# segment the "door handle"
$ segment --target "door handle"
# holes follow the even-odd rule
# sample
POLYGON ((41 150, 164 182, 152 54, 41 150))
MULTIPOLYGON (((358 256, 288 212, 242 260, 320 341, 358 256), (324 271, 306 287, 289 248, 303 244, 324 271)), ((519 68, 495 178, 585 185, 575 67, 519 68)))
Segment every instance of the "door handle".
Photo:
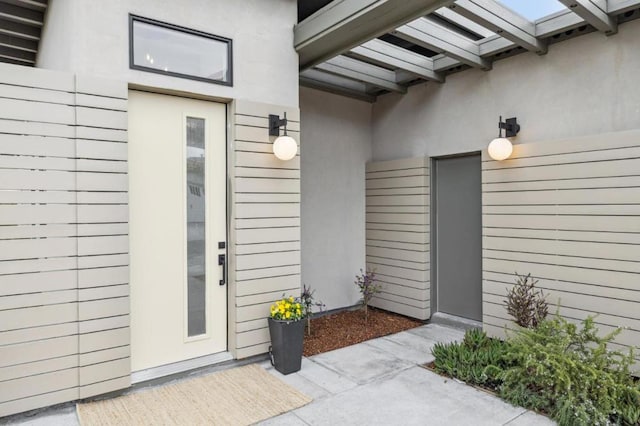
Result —
POLYGON ((219 280, 219 285, 225 285, 226 281, 226 255, 224 254, 219 254, 218 259, 218 265, 220 265, 223 267, 222 274, 222 279, 219 280))

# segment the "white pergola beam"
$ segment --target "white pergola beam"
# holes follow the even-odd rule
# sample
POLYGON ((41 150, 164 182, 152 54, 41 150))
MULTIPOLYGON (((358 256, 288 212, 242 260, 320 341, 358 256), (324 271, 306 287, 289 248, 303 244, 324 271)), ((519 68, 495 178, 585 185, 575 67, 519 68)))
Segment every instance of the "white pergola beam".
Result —
POLYGON ((617 22, 607 14, 607 7, 606 2, 599 2, 595 0, 558 0, 572 11, 598 30, 608 35, 617 33, 617 22))
POLYGON ((434 63, 434 69, 437 72, 444 72, 453 67, 459 66, 463 63, 455 59, 442 54, 433 57, 434 63))
POLYGON ((517 45, 511 41, 505 38, 498 35, 496 35, 489 38, 484 39, 478 43, 481 56, 491 56, 504 51, 517 47, 517 45))
POLYGON ((586 22, 579 16, 567 9, 547 17, 542 18, 536 21, 535 25, 535 29, 537 37, 548 37, 586 24, 586 22))
POLYGON ((407 88, 395 82, 395 72, 344 56, 339 56, 317 65, 315 69, 357 81, 370 84, 379 88, 400 93, 406 93, 407 88))
POLYGON ((535 24, 521 17, 506 7, 492 0, 459 0, 450 6, 450 9, 483 26, 491 30, 497 34, 530 51, 540 54, 547 53, 547 44, 535 37, 535 24))
MULTIPOLYGON (((535 22, 535 31, 538 37, 548 37, 558 33, 572 29, 587 24, 584 20, 569 10, 557 13, 549 17, 543 18, 535 22)), ((515 43, 498 35, 495 35, 478 41, 479 51, 480 57, 489 57, 517 46, 515 43)), ((441 55, 432 58, 434 62, 434 71, 441 73, 453 67, 460 65, 461 62, 449 57, 441 55)), ((640 7, 640 0, 633 0, 638 2, 640 7)))
POLYGON ((470 40, 426 18, 420 18, 390 32, 394 35, 418 45, 437 52, 442 53, 470 66, 486 70, 491 69, 491 62, 479 56, 479 49, 477 44, 470 40))
POLYGON ((294 27, 294 46, 299 55, 300 70, 304 70, 320 63, 406 23, 451 3, 454 0, 335 0, 330 3, 294 27))
MULTIPOLYGON (((443 8, 434 13, 453 23, 485 37, 475 42, 427 18, 419 18, 393 31, 387 31, 399 37, 440 53, 432 59, 378 39, 367 41, 351 49, 352 55, 380 66, 342 56, 332 59, 300 74, 301 85, 311 87, 371 102, 375 100, 372 90, 382 89, 403 93, 407 90, 401 84, 420 78, 440 82, 445 72, 462 64, 489 69, 492 63, 486 58, 524 44, 520 38, 517 43, 507 37, 504 31, 497 30, 501 35, 493 34, 487 29, 481 33, 483 26, 477 18, 473 23, 465 17, 447 8, 443 8), (384 67, 397 69, 392 71, 384 67)), ((503 18, 508 17, 509 23, 537 40, 585 25, 588 23, 606 33, 606 27, 598 28, 574 7, 531 22, 507 9, 497 14, 503 18)), ((640 0, 559 0, 566 5, 580 3, 606 24, 606 20, 598 11, 603 13, 615 24, 615 16, 640 7, 640 0)), ((497 4, 492 0, 457 0, 461 4, 488 5, 497 4)), ((334 0, 334 4, 352 0, 334 0)), ((533 42, 529 50, 534 50, 533 42)))
POLYGON ((364 83, 348 79, 313 69, 309 69, 301 73, 299 77, 300 85, 307 87, 325 91, 332 93, 350 97, 368 102, 375 102, 376 97, 371 95, 366 92, 367 87, 364 83))
POLYGON ((610 15, 615 15, 627 12, 640 7, 640 0, 607 0, 607 13, 610 15))
MULTIPOLYGON (((351 50, 352 53, 358 56, 402 70, 408 71, 416 76, 424 79, 441 83, 444 81, 444 77, 433 70, 433 61, 429 58, 378 39, 373 39, 351 50)), ((396 76, 396 82, 400 81, 396 76)))
POLYGON ((449 8, 444 7, 435 11, 434 14, 450 22, 460 26, 467 29, 476 34, 484 38, 493 36, 495 33, 483 26, 455 12, 449 8))
POLYGON ((395 71, 396 77, 396 83, 401 84, 406 84, 410 82, 419 78, 419 76, 411 72, 404 70, 400 69, 395 71))

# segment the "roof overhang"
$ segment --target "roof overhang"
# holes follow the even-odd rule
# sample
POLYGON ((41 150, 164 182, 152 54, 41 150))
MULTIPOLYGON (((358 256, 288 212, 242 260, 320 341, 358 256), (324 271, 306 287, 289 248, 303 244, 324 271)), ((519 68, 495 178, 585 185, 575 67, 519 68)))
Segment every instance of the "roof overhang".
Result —
POLYGON ((495 0, 457 0, 453 1, 431 0, 333 0, 294 27, 294 44, 300 58, 300 84, 373 102, 377 95, 389 92, 405 93, 408 86, 425 81, 443 83, 447 75, 470 68, 491 69, 492 62, 521 53, 531 52, 544 56, 549 45, 583 34, 595 31, 608 35, 615 34, 619 24, 640 17, 640 0, 559 0, 567 8, 532 22, 495 0))
POLYGON ((34 66, 36 59, 42 28, 44 24, 44 17, 47 6, 48 0, 0 0, 0 62, 6 62, 21 65, 34 66))

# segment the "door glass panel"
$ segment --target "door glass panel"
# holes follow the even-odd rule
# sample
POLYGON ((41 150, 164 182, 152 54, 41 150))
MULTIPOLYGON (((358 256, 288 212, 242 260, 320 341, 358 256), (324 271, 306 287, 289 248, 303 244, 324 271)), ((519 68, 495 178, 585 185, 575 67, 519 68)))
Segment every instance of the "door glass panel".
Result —
POLYGON ((206 334, 206 290, 205 199, 205 119, 187 117, 186 125, 187 155, 187 180, 186 184, 187 216, 187 265, 188 287, 187 291, 188 317, 188 337, 206 334))

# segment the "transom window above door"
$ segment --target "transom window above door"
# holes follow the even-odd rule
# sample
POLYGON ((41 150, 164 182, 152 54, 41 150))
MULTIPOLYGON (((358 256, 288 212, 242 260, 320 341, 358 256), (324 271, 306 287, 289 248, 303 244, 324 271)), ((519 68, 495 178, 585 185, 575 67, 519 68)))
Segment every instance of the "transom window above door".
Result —
POLYGON ((232 86, 232 40, 227 38, 182 27, 130 14, 130 68, 140 70, 225 85, 232 86))

